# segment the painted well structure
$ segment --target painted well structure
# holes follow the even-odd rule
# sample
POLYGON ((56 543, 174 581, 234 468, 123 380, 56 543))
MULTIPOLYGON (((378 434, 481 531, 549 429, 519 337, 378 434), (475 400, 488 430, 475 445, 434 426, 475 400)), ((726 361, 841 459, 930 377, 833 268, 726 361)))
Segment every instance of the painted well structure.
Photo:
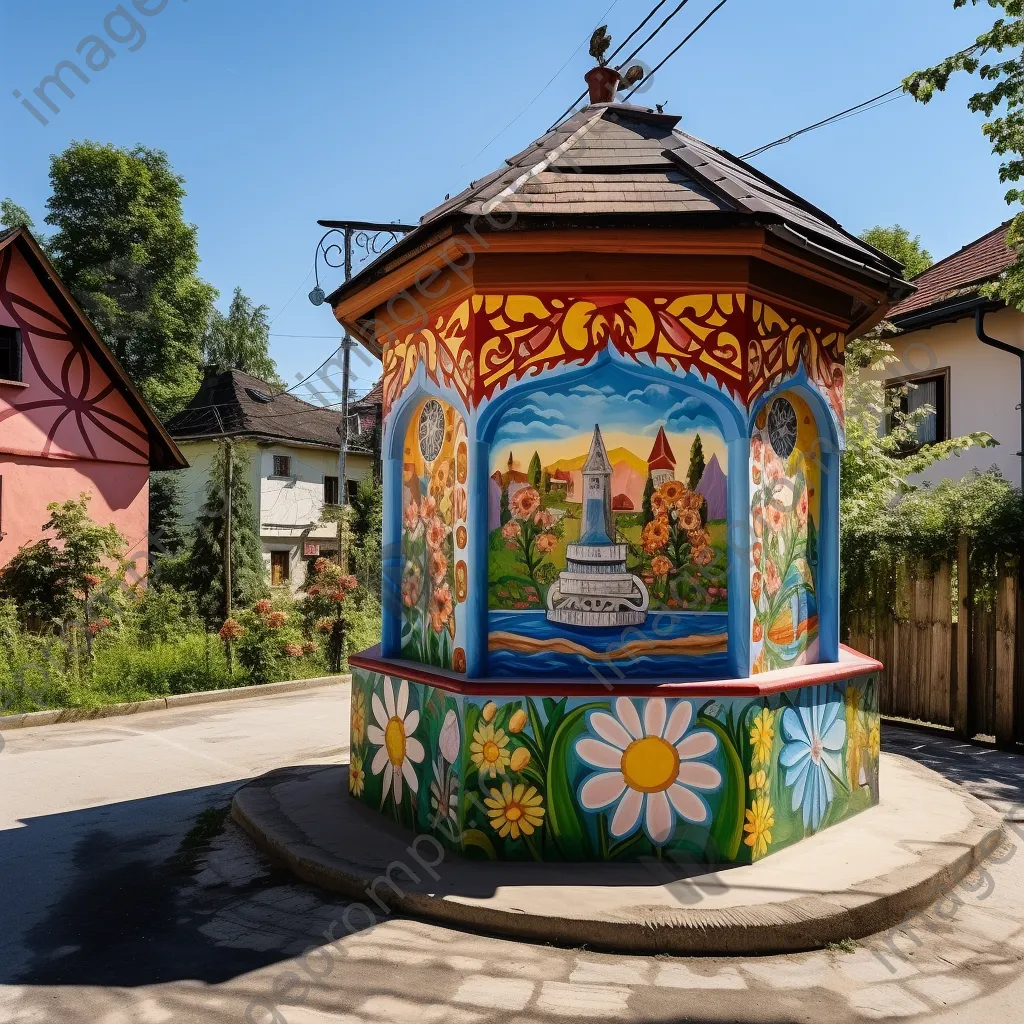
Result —
POLYGON ((595 103, 423 218, 421 225, 330 297, 336 317, 384 361, 384 615, 381 646, 353 657, 351 793, 377 811, 468 856, 569 861, 664 857, 701 863, 747 863, 873 805, 879 799, 878 663, 840 646, 838 609, 838 460, 844 441, 844 344, 849 332, 867 330, 907 289, 899 265, 847 233, 830 217, 737 159, 681 131, 678 118, 633 105, 595 103))

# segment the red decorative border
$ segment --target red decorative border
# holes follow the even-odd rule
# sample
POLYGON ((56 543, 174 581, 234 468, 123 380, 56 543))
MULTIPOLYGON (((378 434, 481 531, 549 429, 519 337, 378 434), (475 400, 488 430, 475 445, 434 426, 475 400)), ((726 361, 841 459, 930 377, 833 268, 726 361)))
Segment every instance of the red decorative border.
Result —
POLYGON ((558 696, 705 697, 709 698, 766 696, 776 693, 848 679, 883 670, 880 662, 841 644, 840 662, 801 666, 763 673, 754 678, 691 682, 617 683, 576 682, 572 679, 545 681, 526 679, 466 679, 402 660, 381 658, 378 645, 362 653, 348 657, 350 666, 430 685, 451 693, 467 696, 491 696, 509 693, 525 696, 558 696))

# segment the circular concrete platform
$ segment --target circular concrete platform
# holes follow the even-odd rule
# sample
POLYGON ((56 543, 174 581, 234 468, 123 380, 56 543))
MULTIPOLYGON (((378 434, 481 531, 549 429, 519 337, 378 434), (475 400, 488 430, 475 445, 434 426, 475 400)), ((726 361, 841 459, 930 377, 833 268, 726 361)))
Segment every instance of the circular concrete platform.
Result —
POLYGON ((762 954, 802 951, 884 930, 936 901, 1001 843, 1002 819, 980 801, 928 769, 897 755, 882 755, 882 804, 752 865, 708 870, 658 861, 636 864, 518 864, 472 861, 445 850, 430 836, 414 837, 347 795, 347 766, 285 767, 241 787, 233 800, 232 817, 264 851, 304 880, 358 900, 350 911, 353 928, 362 928, 394 911, 452 926, 528 940, 622 952, 692 954, 762 954))

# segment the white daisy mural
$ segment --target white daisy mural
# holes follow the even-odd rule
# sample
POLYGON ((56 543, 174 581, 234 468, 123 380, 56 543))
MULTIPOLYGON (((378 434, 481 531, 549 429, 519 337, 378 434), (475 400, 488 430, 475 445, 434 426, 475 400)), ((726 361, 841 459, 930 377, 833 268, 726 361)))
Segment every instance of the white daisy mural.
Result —
POLYGON ((631 835, 642 826, 652 844, 665 845, 672 836, 677 819, 700 825, 710 825, 711 811, 703 793, 716 791, 724 781, 718 768, 706 760, 716 749, 719 740, 711 730, 691 729, 694 716, 693 702, 685 700, 676 701, 670 715, 666 699, 652 698, 642 701, 643 721, 632 699, 621 697, 614 702, 613 713, 594 711, 587 715, 588 734, 577 740, 574 751, 583 763, 595 770, 581 784, 578 796, 581 806, 589 811, 608 811, 611 815, 609 831, 615 840, 631 835))
POLYGON ((383 684, 383 700, 374 692, 371 703, 375 724, 368 726, 366 732, 369 743, 378 748, 371 765, 371 773, 376 776, 383 772, 382 805, 390 794, 396 804, 400 804, 403 796, 403 778, 412 793, 418 792, 419 783, 414 764, 422 763, 425 757, 424 746, 413 735, 420 721, 419 710, 409 710, 409 683, 401 679, 396 692, 393 679, 385 678, 383 684))

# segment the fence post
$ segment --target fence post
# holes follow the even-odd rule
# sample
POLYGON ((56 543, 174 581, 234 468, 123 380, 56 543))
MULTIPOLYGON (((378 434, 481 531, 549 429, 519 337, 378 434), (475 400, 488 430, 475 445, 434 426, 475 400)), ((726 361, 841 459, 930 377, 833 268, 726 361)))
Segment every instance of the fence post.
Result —
POLYGON ((996 617, 995 732, 997 745, 1012 745, 1014 741, 1014 666, 1016 642, 1017 588, 1017 579, 1005 556, 999 558, 996 591, 996 617))
POLYGON ((968 688, 970 657, 970 623, 971 611, 969 539, 966 535, 961 535, 958 541, 957 560, 958 602, 958 612, 956 632, 956 663, 954 671, 954 730, 957 735, 968 738, 970 733, 968 688))

